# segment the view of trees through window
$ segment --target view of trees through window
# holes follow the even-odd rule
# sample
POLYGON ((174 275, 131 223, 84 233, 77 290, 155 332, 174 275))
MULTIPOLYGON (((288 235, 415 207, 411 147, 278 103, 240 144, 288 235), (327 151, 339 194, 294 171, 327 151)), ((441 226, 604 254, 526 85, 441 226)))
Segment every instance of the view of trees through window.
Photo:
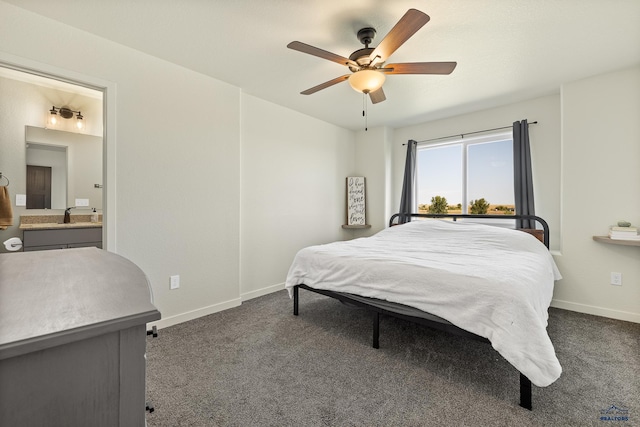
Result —
POLYGON ((513 162, 513 146, 510 134, 500 134, 436 145, 418 145, 416 167, 417 171, 416 180, 417 212, 422 213, 502 214, 510 215, 514 213, 513 162))

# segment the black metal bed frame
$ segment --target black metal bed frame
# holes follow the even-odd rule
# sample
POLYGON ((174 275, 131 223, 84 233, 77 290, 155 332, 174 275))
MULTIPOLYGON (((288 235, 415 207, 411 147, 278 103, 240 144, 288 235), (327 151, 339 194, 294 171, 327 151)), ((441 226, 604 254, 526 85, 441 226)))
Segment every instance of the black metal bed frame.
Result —
MULTIPOLYGON (((300 284, 293 287, 293 297, 294 303, 293 314, 297 316, 299 312, 299 292, 300 288, 337 299, 345 303, 352 304, 370 311, 373 316, 373 331, 372 344, 373 348, 379 348, 380 315, 387 315, 406 320, 457 335, 483 342, 490 343, 488 339, 460 328, 441 318, 425 313, 429 317, 415 316, 397 312, 368 302, 366 300, 375 301, 374 299, 361 297, 350 294, 312 288, 304 284, 300 284)), ((479 215, 457 214, 402 214, 406 216, 422 218, 450 218, 455 221, 459 218, 533 220, 539 223, 543 228, 544 245, 549 249, 549 227, 545 220, 535 215, 479 215)), ((524 374, 520 373, 520 406, 532 411, 532 383, 524 374)), ((389 225, 393 227, 393 223, 401 214, 395 214, 390 218, 389 225)), ((402 306, 417 313, 419 310, 406 306, 402 306)))

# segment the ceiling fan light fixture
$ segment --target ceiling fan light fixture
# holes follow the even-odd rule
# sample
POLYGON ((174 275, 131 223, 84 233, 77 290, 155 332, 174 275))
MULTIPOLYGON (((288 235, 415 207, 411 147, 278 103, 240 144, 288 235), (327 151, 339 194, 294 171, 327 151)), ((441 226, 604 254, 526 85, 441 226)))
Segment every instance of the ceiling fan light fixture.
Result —
POLYGON ((386 100, 382 87, 388 74, 396 75, 409 74, 419 75, 436 74, 449 74, 456 68, 456 62, 421 62, 386 64, 390 56, 431 19, 428 15, 416 9, 409 9, 375 48, 369 47, 376 33, 375 29, 371 27, 363 28, 357 32, 359 41, 366 46, 355 51, 346 57, 297 41, 289 42, 288 48, 334 62, 347 67, 353 74, 345 74, 301 92, 302 95, 309 95, 347 80, 355 91, 368 95, 373 105, 386 100))
POLYGON ((374 92, 382 87, 386 79, 385 74, 379 71, 371 69, 362 69, 349 76, 348 80, 351 87, 358 92, 367 93, 374 92))

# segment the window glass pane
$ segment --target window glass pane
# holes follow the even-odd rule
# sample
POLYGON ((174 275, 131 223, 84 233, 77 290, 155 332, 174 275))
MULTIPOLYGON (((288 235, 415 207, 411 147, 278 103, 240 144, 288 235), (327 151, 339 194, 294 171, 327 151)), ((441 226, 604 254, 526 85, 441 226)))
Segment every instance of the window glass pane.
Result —
POLYGON ((467 198, 469 205, 469 213, 481 213, 483 204, 488 214, 513 214, 514 203, 513 162, 512 140, 503 140, 494 142, 473 144, 468 146, 467 150, 467 198), (472 209, 472 201, 476 201, 476 209, 472 209), (485 203, 480 203, 478 199, 484 199, 485 203))
POLYGON ((426 213, 433 197, 438 196, 446 198, 447 204, 453 208, 447 212, 452 213, 460 213, 457 205, 462 203, 463 186, 462 161, 462 144, 458 144, 429 148, 420 148, 417 153, 417 172, 416 176, 417 182, 417 204, 418 212, 426 213))

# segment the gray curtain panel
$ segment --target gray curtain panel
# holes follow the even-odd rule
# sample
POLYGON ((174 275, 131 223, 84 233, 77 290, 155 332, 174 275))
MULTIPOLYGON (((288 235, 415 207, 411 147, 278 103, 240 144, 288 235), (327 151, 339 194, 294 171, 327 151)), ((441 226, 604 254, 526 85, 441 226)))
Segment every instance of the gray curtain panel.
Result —
MULTIPOLYGON (((535 215, 534 197, 530 149, 530 144, 527 120, 513 122, 514 185, 515 193, 515 211, 516 215, 535 215)), ((536 222, 533 220, 517 220, 516 224, 517 228, 535 228, 536 222)))
POLYGON ((413 198, 415 173, 417 142, 413 140, 409 140, 407 144, 407 149, 404 174, 399 213, 400 213, 398 221, 399 224, 410 222, 412 218, 408 215, 402 215, 412 213, 414 204, 413 198))

